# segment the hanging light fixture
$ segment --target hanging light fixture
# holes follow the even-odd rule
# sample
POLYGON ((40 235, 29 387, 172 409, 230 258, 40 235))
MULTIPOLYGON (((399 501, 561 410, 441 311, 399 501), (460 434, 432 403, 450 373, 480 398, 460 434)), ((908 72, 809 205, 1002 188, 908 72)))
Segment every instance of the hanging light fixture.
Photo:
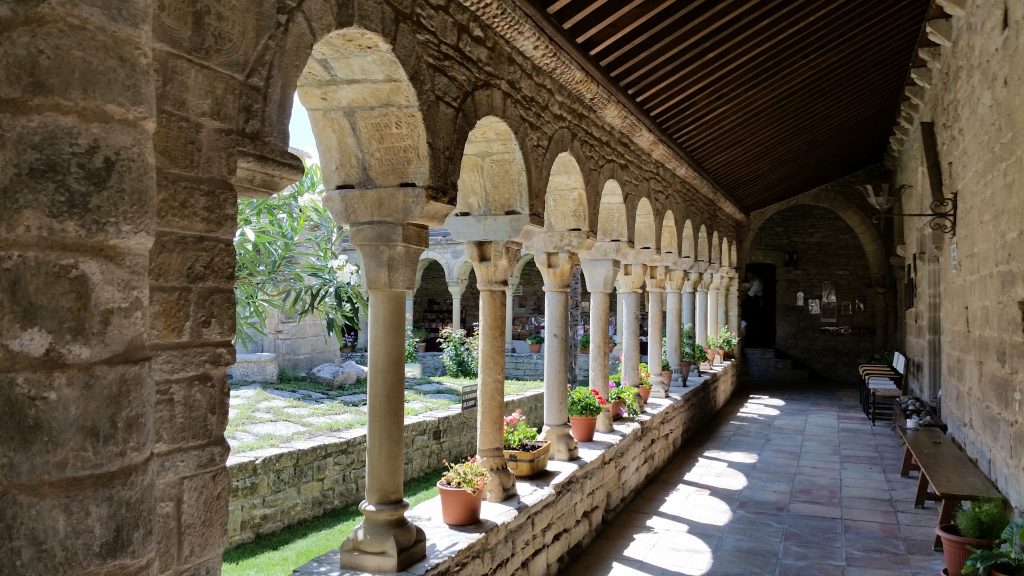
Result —
POLYGON ((901 185, 892 190, 887 183, 862 185, 858 187, 864 194, 868 202, 880 212, 872 218, 872 222, 879 223, 885 218, 908 217, 925 217, 930 218, 929 227, 933 230, 940 231, 955 238, 956 233, 957 193, 952 193, 951 197, 930 202, 930 213, 887 213, 906 189, 912 187, 908 185, 901 185))

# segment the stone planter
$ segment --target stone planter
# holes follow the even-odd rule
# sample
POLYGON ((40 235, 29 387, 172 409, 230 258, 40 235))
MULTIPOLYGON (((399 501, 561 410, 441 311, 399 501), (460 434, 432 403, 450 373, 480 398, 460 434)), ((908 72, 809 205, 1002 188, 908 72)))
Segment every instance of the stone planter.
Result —
POLYGON ((538 353, 541 351, 542 345, 543 344, 539 344, 529 343, 529 351, 532 353, 538 353))
POLYGON ((482 487, 474 494, 460 488, 453 488, 443 485, 440 480, 437 484, 441 498, 442 518, 445 523, 452 526, 462 526, 474 524, 479 522, 483 491, 482 487))
POLYGON ((550 449, 550 442, 541 440, 542 446, 534 451, 503 450, 507 465, 510 471, 517 477, 529 477, 537 474, 545 470, 548 462, 550 449))
POLYGON ((572 435, 577 442, 588 442, 593 440, 594 435, 596 428, 597 416, 570 416, 569 418, 571 427, 572 435))
POLYGON ((967 558, 972 554, 972 550, 967 547, 982 549, 992 549, 993 540, 970 539, 959 535, 959 531, 954 524, 945 524, 936 528, 935 532, 942 541, 943 553, 946 565, 946 570, 949 576, 961 576, 967 558))
POLYGON ((422 378, 422 368, 421 364, 417 363, 405 363, 404 368, 405 378, 422 378))

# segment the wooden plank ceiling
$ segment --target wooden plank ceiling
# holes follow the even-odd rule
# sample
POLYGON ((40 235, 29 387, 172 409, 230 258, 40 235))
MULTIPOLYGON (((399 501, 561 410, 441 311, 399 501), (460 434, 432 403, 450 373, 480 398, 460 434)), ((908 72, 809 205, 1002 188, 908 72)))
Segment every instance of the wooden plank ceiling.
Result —
POLYGON ((615 88, 640 107, 667 138, 673 142, 745 211, 757 210, 882 160, 929 8, 930 0, 519 0, 526 11, 561 42, 609 79, 615 88))

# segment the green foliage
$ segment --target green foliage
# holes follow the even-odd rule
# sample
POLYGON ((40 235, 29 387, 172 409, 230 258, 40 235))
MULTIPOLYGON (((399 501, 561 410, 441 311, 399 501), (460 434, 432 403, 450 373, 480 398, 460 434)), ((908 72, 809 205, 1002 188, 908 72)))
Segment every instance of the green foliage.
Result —
POLYGON ((445 327, 440 334, 440 340, 442 351, 441 359, 447 375, 456 378, 469 378, 476 377, 478 373, 478 337, 468 337, 464 329, 454 330, 450 327, 445 327))
POLYGON ((621 401, 626 407, 626 415, 630 417, 634 417, 640 414, 640 407, 638 397, 638 388, 627 385, 610 385, 609 390, 609 402, 621 401))
POLYGON ((342 233, 321 201, 324 193, 319 165, 309 163, 302 178, 289 189, 266 199, 238 199, 238 228, 234 241, 236 256, 235 287, 236 309, 236 338, 243 344, 253 343, 255 334, 266 335, 266 320, 272 309, 300 319, 313 314, 325 321, 328 335, 334 335, 341 346, 349 328, 356 325, 359 311, 366 308, 366 301, 360 289, 355 268, 337 253, 337 248, 342 233))
POLYGON ((508 450, 523 450, 525 444, 536 442, 538 435, 537 430, 529 425, 521 409, 518 409, 514 412, 504 417, 504 432, 503 449, 508 450))
POLYGON ((695 332, 693 324, 688 324, 683 328, 680 347, 681 360, 687 362, 698 365, 703 362, 707 361, 707 353, 705 349, 696 343, 695 332))
POLYGON ((597 416, 602 412, 607 401, 599 395, 598 391, 583 387, 575 387, 569 392, 568 399, 568 410, 569 416, 597 416))
POLYGON ((977 574, 981 576, 988 576, 993 568, 998 566, 1002 572, 1014 575, 1024 575, 1024 519, 1018 519, 1010 522, 1003 530, 993 549, 989 550, 977 549, 967 560, 962 574, 977 574))
POLYGON ((1000 537, 1002 531, 1009 520, 1009 513, 1004 501, 999 497, 981 499, 973 502, 962 504, 955 517, 955 523, 961 535, 967 538, 977 539, 994 540, 1000 537))
POLYGON ((441 462, 447 467, 447 471, 442 474, 441 483, 445 486, 452 488, 459 488, 476 495, 485 486, 489 476, 487 471, 482 465, 478 463, 475 457, 470 457, 464 462, 453 464, 446 461, 441 462))
POLYGON ((423 328, 413 328, 411 331, 411 338, 417 342, 425 342, 428 336, 427 330, 423 328))
POLYGON ((578 345, 581 350, 585 349, 589 349, 590 345, 590 336, 588 333, 584 333, 579 339, 578 345))
POLYGON ((651 374, 648 367, 647 363, 639 363, 639 370, 637 386, 640 387, 651 387, 651 374))
POLYGON ((418 358, 418 354, 417 345, 418 341, 415 336, 416 332, 411 326, 411 321, 406 321, 405 338, 404 361, 408 364, 415 363, 418 358))
POLYGON ((539 333, 531 333, 526 338, 527 343, 532 344, 543 344, 545 338, 539 333))
POLYGON ((717 347, 712 345, 712 348, 729 352, 733 351, 738 341, 738 337, 734 333, 729 331, 727 326, 722 326, 716 339, 717 347))

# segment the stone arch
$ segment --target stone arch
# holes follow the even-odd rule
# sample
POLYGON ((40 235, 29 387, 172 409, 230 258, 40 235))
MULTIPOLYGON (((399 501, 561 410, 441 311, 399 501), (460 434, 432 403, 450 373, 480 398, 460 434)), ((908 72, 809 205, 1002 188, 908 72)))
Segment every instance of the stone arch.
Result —
POLYGON ((702 263, 706 263, 710 262, 707 230, 704 224, 701 224, 698 232, 696 249, 697 261, 702 263))
POLYGON ((751 245, 762 225, 776 214, 788 208, 806 204, 820 206, 834 211, 850 226, 859 239, 867 259, 871 277, 872 286, 877 289, 885 289, 888 270, 888 261, 881 237, 869 218, 855 204, 838 193, 833 187, 825 186, 810 191, 790 199, 751 213, 749 227, 743 241, 743 247, 740 251, 744 256, 744 267, 749 254, 751 245))
POLYGON ((460 167, 456 208, 457 215, 492 215, 529 214, 529 193, 526 167, 518 140, 506 122, 495 116, 485 116, 479 120, 467 136, 460 167))
POLYGON ((450 281, 456 281, 464 284, 468 283, 469 276, 473 271, 472 263, 466 258, 461 258, 454 266, 450 277, 450 281))
POLYGON ((634 246, 639 249, 657 249, 657 231, 655 225, 654 213, 650 201, 646 198, 641 198, 638 203, 635 214, 634 242, 634 246))
POLYGON ((579 164, 571 152, 562 152, 557 155, 550 169, 545 196, 544 229, 549 230, 588 230, 587 215, 587 198, 585 181, 579 164))
POLYGON ((447 260, 435 252, 427 250, 421 255, 417 264, 415 286, 419 287, 421 283, 423 272, 430 264, 435 262, 440 265, 445 274, 446 279, 451 277, 451 272, 444 262, 447 260))
POLYGON ((717 230, 712 232, 710 248, 711 248, 710 260, 712 264, 721 264, 721 253, 722 245, 717 230))
POLYGON ((675 223, 675 219, 673 211, 669 210, 665 213, 661 230, 661 244, 660 242, 661 253, 667 255, 679 256, 679 239, 675 223))
POLYGON ((514 283, 517 284, 525 267, 535 259, 532 253, 523 253, 510 277, 510 283, 514 283))
POLYGON ((605 184, 601 196, 597 224, 597 241, 613 241, 628 242, 628 223, 622 188, 615 179, 609 179, 605 184))
POLYGON ((324 185, 328 190, 343 186, 362 188, 389 187, 412 184, 423 187, 430 182, 430 156, 425 125, 415 89, 389 43, 379 35, 360 28, 346 28, 332 32, 315 44, 297 83, 299 98, 308 111, 321 159, 324 185))
POLYGON ((682 257, 691 259, 691 261, 696 259, 696 247, 693 228, 693 225, 690 219, 686 219, 683 225, 681 236, 681 247, 680 252, 682 257))

